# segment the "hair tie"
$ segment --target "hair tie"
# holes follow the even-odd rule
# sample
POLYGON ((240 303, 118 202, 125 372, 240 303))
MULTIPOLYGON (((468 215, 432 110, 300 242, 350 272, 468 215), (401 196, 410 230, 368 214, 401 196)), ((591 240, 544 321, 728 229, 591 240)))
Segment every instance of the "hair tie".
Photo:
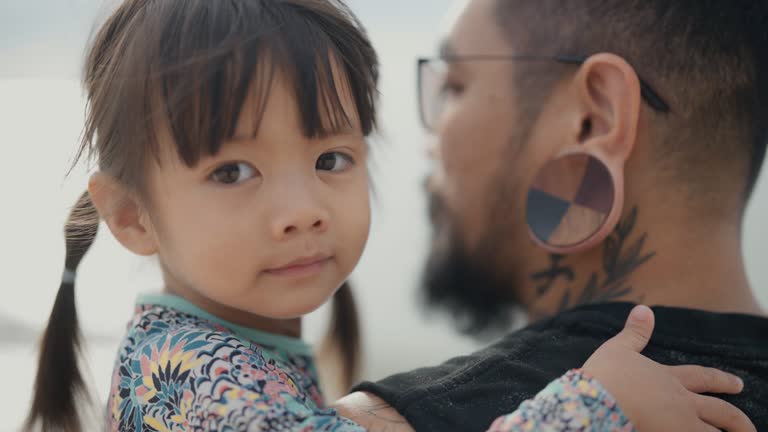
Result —
POLYGON ((62 275, 62 283, 67 284, 74 284, 76 276, 76 271, 74 270, 69 269, 65 268, 62 275))

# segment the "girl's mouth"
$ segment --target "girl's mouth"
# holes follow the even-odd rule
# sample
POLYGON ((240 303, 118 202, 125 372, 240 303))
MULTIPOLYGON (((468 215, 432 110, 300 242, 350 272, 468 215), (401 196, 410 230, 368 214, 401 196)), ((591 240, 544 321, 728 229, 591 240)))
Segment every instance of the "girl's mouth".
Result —
POLYGON ((302 257, 292 261, 282 266, 268 269, 264 271, 267 274, 275 276, 288 277, 303 277, 313 275, 322 270, 334 257, 330 255, 314 255, 316 256, 302 257))

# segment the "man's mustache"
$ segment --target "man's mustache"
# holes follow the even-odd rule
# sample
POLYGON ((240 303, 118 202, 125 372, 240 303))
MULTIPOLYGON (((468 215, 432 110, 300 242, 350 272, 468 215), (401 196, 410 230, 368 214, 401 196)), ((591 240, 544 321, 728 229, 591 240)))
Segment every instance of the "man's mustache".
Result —
POLYGON ((435 189, 432 175, 425 177, 422 185, 427 197, 427 206, 428 216, 431 223, 434 224, 438 223, 446 214, 448 209, 444 199, 435 189))

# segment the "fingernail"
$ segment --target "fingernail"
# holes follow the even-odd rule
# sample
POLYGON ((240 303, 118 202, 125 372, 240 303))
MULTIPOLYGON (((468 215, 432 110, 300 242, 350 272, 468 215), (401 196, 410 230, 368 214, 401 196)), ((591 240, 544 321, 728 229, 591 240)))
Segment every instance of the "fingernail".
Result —
POLYGON ((740 391, 743 391, 745 385, 743 381, 740 377, 736 377, 736 380, 738 384, 740 391))
POLYGON ((652 314, 651 309, 644 305, 640 305, 635 307, 631 312, 630 317, 635 320, 643 321, 647 321, 651 320, 652 314))

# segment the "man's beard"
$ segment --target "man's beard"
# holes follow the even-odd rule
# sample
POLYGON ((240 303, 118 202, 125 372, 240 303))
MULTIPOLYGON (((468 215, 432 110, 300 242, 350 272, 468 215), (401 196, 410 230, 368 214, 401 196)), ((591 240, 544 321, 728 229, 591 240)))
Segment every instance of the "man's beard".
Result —
POLYGON ((477 248, 469 251, 456 226, 456 218, 437 194, 429 193, 429 208, 433 229, 433 240, 432 249, 423 274, 422 286, 425 303, 429 308, 448 312, 460 332, 477 337, 488 338, 510 329, 515 319, 519 304, 518 287, 508 271, 503 274, 499 270, 505 267, 498 265, 502 250, 502 244, 511 240, 508 236, 500 235, 499 228, 505 225, 505 221, 489 220, 487 225, 488 231, 477 248))

